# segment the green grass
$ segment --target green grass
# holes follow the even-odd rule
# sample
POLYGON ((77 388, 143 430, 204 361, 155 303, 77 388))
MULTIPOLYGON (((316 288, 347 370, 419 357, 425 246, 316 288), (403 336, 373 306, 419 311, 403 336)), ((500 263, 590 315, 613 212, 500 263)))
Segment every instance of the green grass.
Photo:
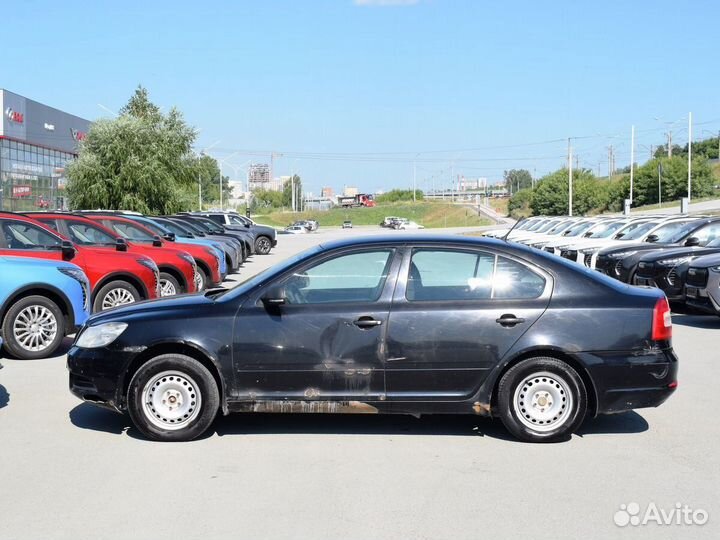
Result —
POLYGON ((267 214, 260 214, 252 218, 259 223, 283 228, 295 220, 314 219, 318 221, 321 227, 338 227, 346 220, 351 220, 354 226, 361 226, 365 225, 376 226, 387 216, 403 217, 416 222, 428 228, 449 227, 480 226, 491 225, 490 221, 484 218, 480 218, 473 210, 462 206, 435 202, 419 202, 414 204, 410 203, 402 203, 384 204, 371 208, 352 208, 348 209, 336 208, 326 211, 315 211, 295 213, 278 211, 267 214))

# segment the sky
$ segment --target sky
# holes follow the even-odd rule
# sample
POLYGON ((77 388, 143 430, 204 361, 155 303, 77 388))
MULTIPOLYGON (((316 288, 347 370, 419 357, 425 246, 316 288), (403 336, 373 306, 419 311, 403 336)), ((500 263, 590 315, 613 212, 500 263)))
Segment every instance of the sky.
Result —
POLYGON ((720 129, 720 54, 717 35, 720 3, 713 1, 569 1, 403 0, 288 0, 96 2, 22 0, 3 9, 3 48, 0 87, 90 120, 109 116, 126 102, 139 83, 147 88, 153 101, 166 110, 175 105, 199 132, 196 146, 222 161, 224 174, 243 179, 249 162, 273 163, 275 176, 298 173, 307 189, 318 193, 322 186, 357 186, 362 193, 416 186, 421 189, 448 187, 456 177, 501 179, 504 169, 527 168, 536 178, 565 164, 568 136, 581 166, 607 175, 609 145, 614 147, 618 168, 630 164, 630 130, 635 125, 637 161, 647 160, 651 145, 663 144, 665 131, 672 130, 674 143, 685 144, 688 138, 688 112, 692 112, 694 141, 720 129))

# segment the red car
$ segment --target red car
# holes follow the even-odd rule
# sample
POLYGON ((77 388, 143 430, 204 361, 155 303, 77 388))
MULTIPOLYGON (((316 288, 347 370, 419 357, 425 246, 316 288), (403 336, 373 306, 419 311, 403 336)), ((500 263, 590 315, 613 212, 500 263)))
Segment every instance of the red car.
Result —
MULTIPOLYGON (((81 215, 86 218, 97 222, 110 229, 128 241, 138 244, 153 245, 167 250, 174 244, 164 241, 150 229, 138 222, 118 215, 95 213, 88 212, 81 215)), ((187 252, 194 258, 197 268, 196 279, 197 291, 220 285, 223 281, 220 271, 220 263, 211 250, 203 246, 188 244, 182 244, 182 250, 187 252)), ((179 249, 175 247, 171 249, 179 249)))
POLYGON ((118 244, 115 251, 91 246, 76 245, 44 224, 22 215, 0 212, 0 255, 9 255, 71 261, 82 268, 90 280, 93 312, 141 300, 159 298, 159 270, 153 260, 141 254, 134 254, 123 251, 128 246, 118 244))
POLYGON ((195 260, 191 254, 186 251, 172 247, 162 247, 162 242, 158 239, 154 240, 151 236, 149 243, 136 242, 134 237, 131 241, 117 231, 109 228, 103 222, 99 223, 86 217, 63 213, 26 213, 26 215, 44 224, 68 238, 76 244, 95 247, 110 250, 116 249, 118 239, 125 239, 129 252, 149 256, 157 265, 159 269, 160 293, 162 297, 188 292, 196 292, 197 288, 195 260))

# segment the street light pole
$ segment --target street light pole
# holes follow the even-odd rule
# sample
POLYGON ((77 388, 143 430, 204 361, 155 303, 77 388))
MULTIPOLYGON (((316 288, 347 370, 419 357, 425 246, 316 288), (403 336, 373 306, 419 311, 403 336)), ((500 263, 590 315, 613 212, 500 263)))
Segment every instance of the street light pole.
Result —
POLYGON ((692 113, 690 112, 688 116, 688 205, 691 200, 691 168, 692 146, 692 113))
POLYGON ((631 153, 630 162, 631 160, 630 167, 630 195, 629 197, 631 205, 633 201, 633 192, 634 170, 634 124, 631 128, 631 153))
POLYGON ((571 138, 568 138, 568 170, 569 176, 568 205, 568 215, 572 217, 572 195, 573 197, 572 188, 573 181, 572 160, 572 155, 571 138))

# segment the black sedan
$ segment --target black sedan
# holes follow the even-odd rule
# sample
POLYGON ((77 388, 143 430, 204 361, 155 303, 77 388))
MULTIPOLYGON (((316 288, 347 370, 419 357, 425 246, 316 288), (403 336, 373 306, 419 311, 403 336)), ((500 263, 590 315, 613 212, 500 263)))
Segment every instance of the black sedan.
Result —
POLYGON ((685 285, 688 269, 692 261, 701 256, 720 253, 720 238, 710 242, 704 247, 684 247, 672 249, 663 249, 646 253, 639 261, 633 283, 637 285, 658 287, 663 291, 670 302, 685 303, 685 285))
POLYGON ((634 288, 544 252, 498 240, 429 235, 346 240, 314 247, 227 291, 217 290, 136 304, 94 315, 78 334, 68 356, 71 392, 85 400, 128 413, 139 430, 150 438, 168 441, 191 440, 209 429, 218 412, 413 413, 463 413, 499 417, 510 432, 522 440, 542 442, 563 440, 576 430, 585 417, 662 404, 676 388, 677 360, 671 345, 672 326, 667 301, 658 289, 634 288))

